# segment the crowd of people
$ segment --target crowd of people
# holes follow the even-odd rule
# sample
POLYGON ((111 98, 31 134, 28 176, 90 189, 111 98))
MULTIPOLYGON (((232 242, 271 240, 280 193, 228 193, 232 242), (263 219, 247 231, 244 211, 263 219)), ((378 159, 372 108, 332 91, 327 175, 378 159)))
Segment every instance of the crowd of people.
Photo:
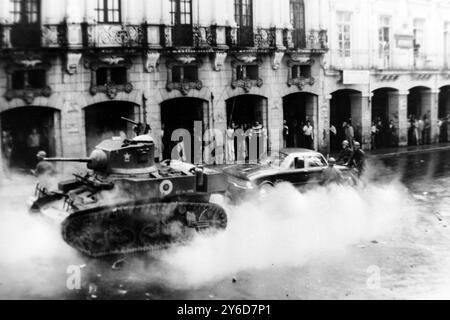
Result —
POLYGON ((26 138, 27 139, 18 139, 12 134, 11 130, 3 130, 1 137, 2 159, 3 171, 8 173, 13 163, 14 157, 21 156, 26 167, 34 168, 38 162, 36 156, 38 152, 48 147, 44 140, 45 138, 36 128, 32 128, 26 138))
POLYGON ((296 147, 309 149, 314 151, 314 127, 312 121, 307 118, 299 123, 296 119, 289 123, 287 120, 284 120, 283 125, 283 147, 296 147))
POLYGON ((226 151, 226 163, 231 164, 240 161, 259 160, 266 153, 267 145, 268 133, 266 129, 258 120, 254 124, 244 123, 239 123, 231 122, 228 126, 226 133, 226 143, 225 147, 226 151), (252 150, 252 146, 256 152, 256 155, 251 154, 252 150), (255 147, 254 147, 250 144, 255 144, 255 147), (242 134, 242 138, 238 136, 242 134))
POLYGON ((431 122, 429 118, 425 115, 421 117, 417 118, 416 115, 412 114, 408 116, 408 144, 411 146, 416 146, 430 144, 431 142, 431 122))
POLYGON ((397 128, 393 120, 390 120, 389 123, 382 121, 379 116, 375 121, 372 122, 370 131, 371 141, 371 149, 373 150, 377 149, 390 147, 394 147, 398 145, 398 135, 397 128))

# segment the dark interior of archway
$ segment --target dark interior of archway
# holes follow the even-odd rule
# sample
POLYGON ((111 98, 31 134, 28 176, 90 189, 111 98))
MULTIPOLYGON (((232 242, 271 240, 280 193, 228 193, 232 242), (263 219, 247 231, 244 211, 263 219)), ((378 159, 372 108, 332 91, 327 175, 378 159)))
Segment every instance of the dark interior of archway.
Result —
MULTIPOLYGON (((176 143, 171 140, 172 133, 176 130, 181 129, 187 129, 193 138, 195 122, 200 120, 203 124, 204 114, 203 109, 204 101, 199 99, 191 98, 179 98, 163 102, 161 106, 161 122, 164 126, 164 132, 163 143, 165 147, 164 150, 164 159, 169 159, 171 156, 171 152, 176 143)), ((193 155, 194 143, 191 143, 192 151, 191 155, 193 155)))
POLYGON ((450 85, 445 87, 441 88, 439 95, 439 107, 438 116, 442 121, 441 126, 439 130, 439 142, 448 142, 450 137, 449 133, 450 119, 450 85))
POLYGON ((262 97, 251 95, 244 95, 229 99, 227 102, 227 124, 229 125, 233 122, 237 125, 241 127, 252 127, 257 122, 265 126, 263 116, 264 98, 262 97))
MULTIPOLYGON (((258 123, 266 129, 268 125, 267 121, 268 121, 267 117, 264 117, 264 113, 267 112, 267 101, 264 97, 253 95, 243 95, 228 99, 227 102, 227 125, 231 125, 233 123, 245 132, 246 132, 258 123)), ((257 137, 257 158, 258 160, 262 154, 264 141, 257 137)), ((247 145, 246 147, 249 152, 249 145, 250 141, 248 137, 246 140, 247 145)), ((238 150, 237 139, 235 141, 235 150, 238 150)), ((238 152, 235 152, 236 160, 238 159, 238 152)))
POLYGON ((303 94, 295 94, 283 98, 283 112, 284 118, 289 128, 289 134, 286 141, 286 147, 291 148, 305 147, 305 143, 302 140, 303 135, 301 133, 306 120, 306 103, 307 95, 303 94))
POLYGON ((389 119, 389 92, 392 92, 394 90, 386 89, 384 90, 378 90, 374 91, 372 99, 372 120, 378 127, 380 131, 375 138, 375 146, 378 148, 390 147, 393 144, 390 142, 388 130, 389 126, 389 121, 392 119, 389 119), (379 122, 379 121, 381 121, 381 128, 379 122))
POLYGON ((12 143, 11 166, 15 168, 33 168, 36 164, 36 155, 38 151, 42 150, 47 152, 48 156, 55 156, 56 141, 54 123, 55 110, 49 108, 35 107, 23 107, 3 112, 1 116, 2 132, 2 142, 3 140, 3 131, 9 131, 12 138, 12 143), (35 136, 34 142, 38 145, 30 145, 31 142, 29 137, 33 130, 36 129, 38 136, 35 136))
POLYGON ((87 153, 90 154, 101 141, 124 134, 129 138, 133 138, 133 126, 120 118, 125 117, 134 120, 138 120, 139 116, 135 112, 136 105, 132 103, 128 102, 111 101, 90 106, 85 109, 85 117, 87 153))
POLYGON ((372 121, 376 121, 381 120, 383 124, 383 125, 387 125, 389 122, 389 97, 388 95, 390 91, 388 90, 378 90, 373 93, 372 102, 372 121))
POLYGON ((447 117, 450 113, 450 87, 444 87, 440 89, 439 98, 439 112, 438 114, 439 118, 443 118, 447 117))
POLYGON ((337 130, 337 137, 330 142, 330 146, 331 152, 335 152, 340 150, 340 143, 345 139, 345 133, 343 127, 342 128, 343 123, 349 121, 351 118, 351 101, 350 96, 354 92, 346 91, 340 91, 333 94, 330 103, 330 124, 335 126, 337 130))
POLYGON ((425 115, 422 114, 421 106, 422 102, 421 94, 422 96, 422 91, 420 88, 416 88, 411 90, 408 96, 408 119, 411 115, 417 119, 421 118, 425 115))

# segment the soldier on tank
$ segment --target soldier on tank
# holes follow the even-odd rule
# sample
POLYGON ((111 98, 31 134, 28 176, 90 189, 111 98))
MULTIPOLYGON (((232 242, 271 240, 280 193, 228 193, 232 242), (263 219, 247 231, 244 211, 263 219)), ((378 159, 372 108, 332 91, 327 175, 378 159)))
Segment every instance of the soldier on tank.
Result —
POLYGON ((45 160, 47 156, 46 152, 44 151, 39 151, 36 156, 37 160, 37 164, 35 169, 31 170, 33 175, 37 176, 38 177, 46 175, 51 176, 52 176, 56 174, 56 170, 53 164, 45 160))

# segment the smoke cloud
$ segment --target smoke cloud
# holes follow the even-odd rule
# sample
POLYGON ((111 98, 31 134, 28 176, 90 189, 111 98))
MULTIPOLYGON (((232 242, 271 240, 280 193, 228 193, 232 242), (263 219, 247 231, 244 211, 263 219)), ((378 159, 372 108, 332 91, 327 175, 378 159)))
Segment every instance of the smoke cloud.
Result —
POLYGON ((225 232, 212 236, 199 236, 191 244, 162 253, 161 260, 168 270, 172 270, 171 281, 174 286, 196 287, 234 275, 239 272, 264 269, 272 267, 291 267, 300 266, 310 259, 343 253, 349 245, 372 240, 376 237, 401 228, 403 218, 414 219, 414 210, 409 204, 409 196, 405 188, 395 182, 387 185, 369 186, 357 189, 339 186, 314 189, 306 193, 301 193, 289 184, 281 184, 268 193, 251 199, 238 206, 223 203, 229 214, 229 226, 225 232))

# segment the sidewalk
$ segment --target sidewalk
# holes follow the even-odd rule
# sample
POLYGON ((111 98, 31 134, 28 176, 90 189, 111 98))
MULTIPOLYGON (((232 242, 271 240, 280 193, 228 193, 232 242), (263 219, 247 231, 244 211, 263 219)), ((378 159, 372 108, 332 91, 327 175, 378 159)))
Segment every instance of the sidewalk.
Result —
POLYGON ((413 146, 392 148, 380 149, 377 150, 365 151, 369 158, 376 159, 395 157, 403 155, 414 154, 419 154, 424 153, 441 151, 450 150, 450 143, 438 143, 440 144, 435 144, 419 146, 413 146))

